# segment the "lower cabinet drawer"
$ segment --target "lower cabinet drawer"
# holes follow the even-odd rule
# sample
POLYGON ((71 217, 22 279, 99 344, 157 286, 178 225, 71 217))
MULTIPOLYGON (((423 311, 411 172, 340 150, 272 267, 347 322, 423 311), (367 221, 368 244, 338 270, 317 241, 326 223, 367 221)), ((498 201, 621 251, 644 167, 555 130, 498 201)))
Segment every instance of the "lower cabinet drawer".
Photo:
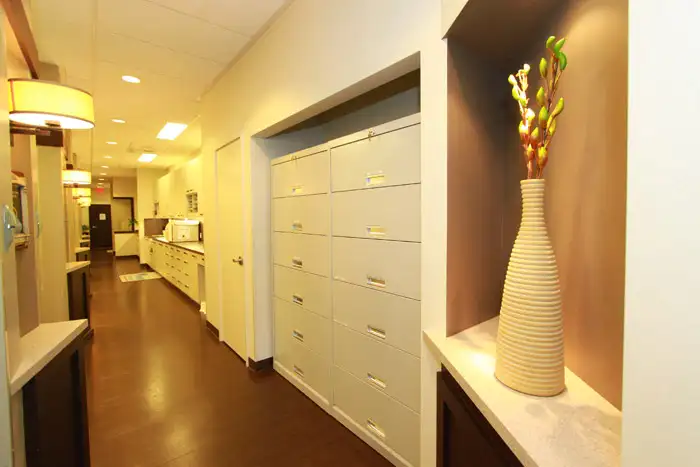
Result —
POLYGON ((367 337, 335 322, 334 329, 334 364, 350 373, 367 384, 401 402, 416 412, 420 412, 420 359, 414 356, 367 337))
POLYGON ((415 466, 419 466, 420 440, 420 419, 419 415, 377 390, 373 388, 341 369, 333 367, 333 383, 334 405, 342 411, 375 438, 384 443, 403 457, 411 464, 415 466))
POLYGON ((324 316, 330 317, 331 313, 330 280, 329 278, 307 273, 286 267, 274 265, 274 294, 279 298, 296 303, 306 309, 324 316))
POLYGON ((419 300, 420 296, 421 275, 420 271, 421 251, 421 244, 394 241, 333 237, 333 275, 335 279, 419 300))
POLYGON ((337 281, 333 281, 333 317, 335 321, 345 325, 371 338, 398 348, 417 356, 420 356, 421 328, 420 301, 369 289, 355 285, 337 281))
POLYGON ((328 277, 330 270, 330 260, 329 237, 325 236, 290 233, 285 233, 275 232, 273 239, 273 259, 275 264, 281 265, 328 277))
POLYGON ((302 344, 286 334, 281 334, 276 332, 275 341, 275 359, 278 361, 300 381, 308 386, 324 398, 330 400, 331 389, 330 370, 330 360, 322 357, 321 355, 309 349, 302 344))
POLYGON ((331 350, 331 321, 327 318, 308 311, 299 306, 274 297, 274 310, 276 322, 276 332, 280 332, 295 340, 304 346, 322 355, 330 356, 331 350))

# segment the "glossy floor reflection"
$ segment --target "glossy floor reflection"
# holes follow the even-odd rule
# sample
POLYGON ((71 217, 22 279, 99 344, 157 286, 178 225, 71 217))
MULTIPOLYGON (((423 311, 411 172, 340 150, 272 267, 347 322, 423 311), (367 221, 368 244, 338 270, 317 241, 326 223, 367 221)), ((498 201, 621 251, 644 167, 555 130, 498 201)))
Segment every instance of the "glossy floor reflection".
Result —
POLYGON ((137 272, 139 267, 137 260, 123 259, 115 261, 105 253, 93 252, 93 264, 91 269, 93 342, 87 351, 88 397, 92 467, 186 467, 329 466, 389 466, 388 462, 334 420, 274 372, 252 377, 243 362, 209 333, 204 327, 195 304, 163 280, 120 283, 118 274, 137 272))

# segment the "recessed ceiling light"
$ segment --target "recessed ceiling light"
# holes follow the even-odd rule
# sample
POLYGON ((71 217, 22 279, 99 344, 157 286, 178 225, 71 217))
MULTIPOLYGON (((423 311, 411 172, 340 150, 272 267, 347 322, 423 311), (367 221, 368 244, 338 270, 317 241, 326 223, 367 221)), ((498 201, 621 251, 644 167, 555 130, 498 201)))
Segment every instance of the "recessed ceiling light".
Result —
POLYGON ((111 145, 115 145, 118 143, 113 141, 109 141, 107 142, 106 143, 106 144, 111 145))
POLYGON ((104 181, 106 179, 103 178, 99 178, 100 181, 104 181))
POLYGON ((101 173, 98 175, 105 176, 108 174, 106 173, 101 173))
POLYGON ((153 153, 143 153, 138 159, 139 162, 146 162, 144 163, 152 162, 157 156, 157 154, 153 153))
POLYGON ((107 159, 112 159, 112 156, 107 155, 105 156, 103 157, 107 159))
POLYGON ((174 140, 187 128, 188 124, 179 123, 167 122, 163 128, 160 131, 157 136, 158 139, 170 140, 174 140))
POLYGON ((112 119, 112 122, 120 124, 122 124, 126 123, 126 121, 122 119, 112 119))
POLYGON ((141 82, 141 80, 137 77, 128 75, 124 75, 123 77, 122 75, 122 80, 128 83, 137 84, 141 82))
POLYGON ((110 167, 108 166, 105 165, 101 166, 101 168, 107 169, 110 167))

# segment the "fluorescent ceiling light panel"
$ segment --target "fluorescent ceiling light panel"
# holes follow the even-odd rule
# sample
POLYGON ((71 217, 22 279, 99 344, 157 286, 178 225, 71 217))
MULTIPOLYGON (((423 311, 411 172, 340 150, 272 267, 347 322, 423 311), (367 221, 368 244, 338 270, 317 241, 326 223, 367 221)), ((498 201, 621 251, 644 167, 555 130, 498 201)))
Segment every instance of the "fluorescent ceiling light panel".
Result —
POLYGON ((112 156, 107 155, 105 156, 103 157, 107 159, 112 159, 112 156))
POLYGON ((106 144, 111 145, 115 145, 118 143, 113 141, 109 141, 107 142, 106 143, 106 144))
POLYGON ((108 174, 106 173, 101 173, 98 175, 105 176, 108 174))
POLYGON ((137 77, 129 75, 124 75, 123 77, 122 75, 122 80, 128 83, 137 84, 141 82, 141 80, 137 77))
POLYGON ((126 122, 125 120, 121 119, 112 119, 112 122, 120 124, 125 124, 126 122))
POLYGON ((143 162, 148 163, 153 161, 157 156, 157 154, 153 153, 144 153, 138 158, 138 162, 143 162))
POLYGON ((109 166, 104 165, 102 166, 100 167, 104 169, 109 169, 109 166))
POLYGON ((163 128, 160 131, 157 136, 158 139, 170 140, 174 140, 187 128, 188 124, 179 123, 167 122, 163 128))

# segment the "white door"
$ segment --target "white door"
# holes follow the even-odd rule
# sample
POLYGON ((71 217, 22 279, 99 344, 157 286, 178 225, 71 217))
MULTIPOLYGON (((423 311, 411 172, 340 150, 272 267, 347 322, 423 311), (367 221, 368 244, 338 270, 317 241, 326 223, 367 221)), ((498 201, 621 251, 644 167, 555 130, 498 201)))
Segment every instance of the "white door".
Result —
POLYGON ((247 361, 246 340, 243 251, 244 246, 243 235, 242 172, 240 140, 237 140, 221 148, 216 152, 217 199, 219 227, 220 295, 222 315, 223 340, 243 359, 247 361))

